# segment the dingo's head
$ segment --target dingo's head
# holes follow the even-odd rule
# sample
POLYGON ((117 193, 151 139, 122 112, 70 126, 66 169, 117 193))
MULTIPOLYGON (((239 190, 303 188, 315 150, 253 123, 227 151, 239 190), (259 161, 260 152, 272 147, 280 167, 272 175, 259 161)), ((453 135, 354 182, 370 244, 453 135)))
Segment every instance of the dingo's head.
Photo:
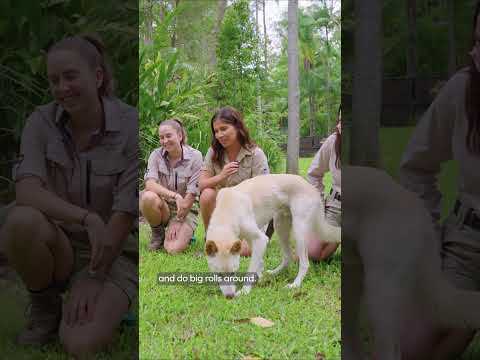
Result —
MULTIPOLYGON (((226 240, 221 241, 207 240, 205 246, 205 250, 210 271, 215 272, 236 272, 239 267, 241 244, 241 240, 225 241, 226 240)), ((221 291, 226 297, 231 298, 235 295, 235 285, 220 285, 221 291)))

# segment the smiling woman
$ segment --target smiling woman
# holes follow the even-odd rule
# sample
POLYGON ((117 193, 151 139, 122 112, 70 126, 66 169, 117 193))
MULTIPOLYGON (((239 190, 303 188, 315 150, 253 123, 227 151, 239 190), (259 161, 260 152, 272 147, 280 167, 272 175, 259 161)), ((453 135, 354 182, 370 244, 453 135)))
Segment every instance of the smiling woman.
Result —
POLYGON ((50 47, 47 56, 47 69, 50 89, 55 101, 39 107, 31 114, 23 130, 20 149, 22 161, 16 171, 16 206, 10 212, 2 231, 6 253, 10 264, 17 271, 30 294, 31 308, 28 327, 17 337, 17 344, 39 346, 55 340, 59 337, 66 351, 77 358, 96 353, 112 342, 115 332, 127 311, 136 299, 138 290, 136 230, 134 220, 138 215, 137 191, 138 161, 138 117, 136 109, 123 103, 112 96, 112 77, 106 64, 103 47, 100 41, 91 36, 74 36, 63 39, 50 47), (62 294, 68 290, 68 297, 62 309, 62 294))

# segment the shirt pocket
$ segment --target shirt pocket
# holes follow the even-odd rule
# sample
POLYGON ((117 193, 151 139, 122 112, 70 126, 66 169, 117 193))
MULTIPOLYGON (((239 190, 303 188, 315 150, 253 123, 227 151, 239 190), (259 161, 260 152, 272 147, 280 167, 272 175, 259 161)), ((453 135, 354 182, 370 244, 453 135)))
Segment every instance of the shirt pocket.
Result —
POLYGON ((69 185, 72 181, 73 172, 74 168, 72 160, 67 153, 64 144, 60 142, 53 142, 47 145, 46 156, 47 187, 52 191, 63 198, 67 198, 67 194, 69 189, 69 185))
POLYGON ((190 179, 191 175, 191 171, 187 168, 178 168, 173 170, 174 181, 176 186, 176 190, 175 191, 179 193, 183 196, 186 194, 188 183, 190 179))
POLYGON ((100 212, 105 214, 109 212, 113 205, 115 196, 117 194, 120 177, 127 167, 127 159, 122 156, 119 155, 115 156, 111 156, 107 159, 97 159, 87 160, 87 172, 86 191, 87 203, 100 212))
POLYGON ((240 162, 238 172, 238 176, 241 180, 242 181, 251 178, 253 173, 252 168, 252 161, 251 157, 247 157, 249 158, 245 158, 240 162))

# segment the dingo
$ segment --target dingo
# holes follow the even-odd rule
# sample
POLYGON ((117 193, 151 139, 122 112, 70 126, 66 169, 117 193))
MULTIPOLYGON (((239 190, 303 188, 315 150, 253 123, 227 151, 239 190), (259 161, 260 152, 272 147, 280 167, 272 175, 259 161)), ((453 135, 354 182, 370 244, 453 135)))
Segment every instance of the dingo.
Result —
MULTIPOLYGON (((240 239, 246 239, 250 246, 252 253, 248 272, 254 272, 260 278, 263 271, 263 257, 266 249, 268 238, 260 229, 273 218, 275 231, 278 235, 283 254, 283 259, 280 265, 268 273, 275 275, 287 267, 292 256, 289 241, 290 228, 293 228, 293 233, 296 240, 296 249, 299 259, 299 271, 294 281, 287 286, 291 288, 300 286, 309 266, 306 242, 309 234, 315 234, 325 241, 340 243, 341 229, 330 225, 324 220, 324 205, 320 194, 317 189, 301 177, 296 175, 281 174, 258 176, 244 181, 239 185, 229 188, 225 188, 219 191, 215 208, 206 235, 205 249, 210 270, 217 272, 237 272, 239 265, 240 239)), ((221 291, 226 297, 230 298, 240 294, 247 294, 251 289, 252 284, 244 284, 240 292, 235 293, 235 285, 220 285, 221 291)))
MULTIPOLYGON (((363 296, 374 341, 373 352, 377 360, 402 360, 402 328, 406 320, 419 314, 438 327, 480 328, 480 293, 457 289, 444 279, 441 269, 440 242, 428 212, 419 198, 392 180, 386 173, 372 168, 352 167, 342 167, 342 178, 349 183, 343 187, 342 200, 343 209, 342 222, 342 360, 364 359, 358 324, 359 306, 363 296)), ((426 355, 424 359, 432 358, 426 355)))

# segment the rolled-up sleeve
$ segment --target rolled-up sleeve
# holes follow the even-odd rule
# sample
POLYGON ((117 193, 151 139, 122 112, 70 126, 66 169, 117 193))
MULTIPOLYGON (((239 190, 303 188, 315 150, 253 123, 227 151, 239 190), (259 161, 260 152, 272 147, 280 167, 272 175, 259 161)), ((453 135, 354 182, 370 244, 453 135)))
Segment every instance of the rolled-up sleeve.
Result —
POLYGON ((438 187, 438 176, 440 172, 442 162, 452 159, 452 139, 456 114, 455 91, 454 82, 448 82, 424 115, 416 127, 403 155, 400 165, 399 174, 400 182, 408 189, 418 194, 433 217, 434 221, 438 221, 441 213, 441 201, 442 197, 438 187))
POLYGON ((159 180, 158 171, 158 162, 159 150, 157 149, 152 152, 149 157, 147 166, 147 170, 144 176, 144 181, 146 181, 149 179, 159 180))
POLYGON ((252 177, 254 177, 260 175, 265 175, 270 173, 268 162, 267 158, 263 150, 257 147, 255 150, 252 163, 252 177))
POLYGON ((191 171, 192 169, 192 174, 189 179, 187 186, 187 193, 190 193, 196 196, 197 195, 199 194, 199 187, 198 183, 201 169, 202 169, 203 163, 202 155, 199 151, 195 151, 193 154, 192 159, 192 164, 191 171))
POLYGON ((15 181, 19 181, 25 178, 33 176, 39 178, 45 184, 47 181, 46 154, 47 145, 48 141, 47 136, 47 129, 40 112, 35 112, 30 115, 22 132, 20 149, 19 162, 15 169, 15 181))
POLYGON ((211 174, 211 175, 215 175, 215 171, 212 159, 213 153, 213 152, 212 148, 209 148, 206 155, 201 168, 201 171, 205 171, 211 174))
POLYGON ((334 144, 334 138, 331 136, 327 138, 327 139, 316 154, 307 172, 307 180, 320 191, 322 195, 324 191, 323 177, 329 170, 329 165, 330 157, 332 154, 332 147, 334 144))
POLYGON ((129 122, 126 145, 124 152, 127 161, 125 169, 119 176, 118 185, 115 190, 112 210, 113 212, 118 211, 124 212, 138 217, 138 189, 139 167, 139 156, 140 154, 138 140, 138 112, 132 110, 125 119, 129 122))

